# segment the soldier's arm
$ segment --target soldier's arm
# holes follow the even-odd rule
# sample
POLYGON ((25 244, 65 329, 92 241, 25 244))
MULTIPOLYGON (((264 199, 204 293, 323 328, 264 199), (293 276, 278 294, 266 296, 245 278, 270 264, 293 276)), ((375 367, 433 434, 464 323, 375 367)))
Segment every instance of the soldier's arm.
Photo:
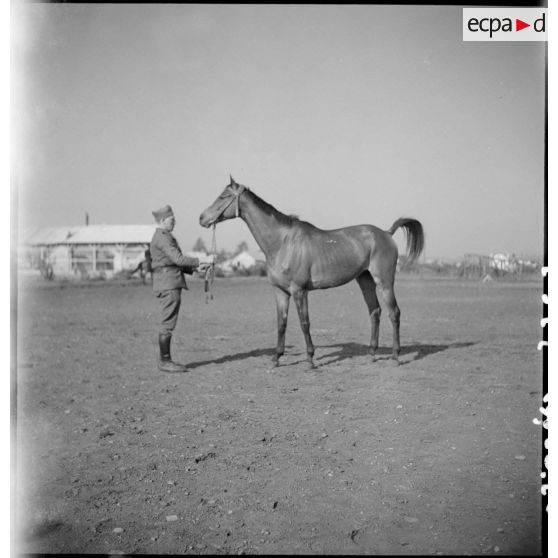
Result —
POLYGON ((176 265, 182 268, 184 272, 191 274, 199 266, 199 262, 198 258, 194 258, 183 255, 181 251, 178 247, 172 245, 171 243, 163 242, 160 246, 161 249, 170 260, 176 265))

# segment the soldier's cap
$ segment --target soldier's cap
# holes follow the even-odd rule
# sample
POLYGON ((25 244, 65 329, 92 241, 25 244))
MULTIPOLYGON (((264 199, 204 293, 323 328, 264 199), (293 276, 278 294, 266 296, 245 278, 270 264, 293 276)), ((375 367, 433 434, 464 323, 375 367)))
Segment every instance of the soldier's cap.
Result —
POLYGON ((174 215, 173 211, 170 205, 167 205, 162 208, 154 211, 152 211, 152 213, 157 222, 159 222, 163 219, 174 215))

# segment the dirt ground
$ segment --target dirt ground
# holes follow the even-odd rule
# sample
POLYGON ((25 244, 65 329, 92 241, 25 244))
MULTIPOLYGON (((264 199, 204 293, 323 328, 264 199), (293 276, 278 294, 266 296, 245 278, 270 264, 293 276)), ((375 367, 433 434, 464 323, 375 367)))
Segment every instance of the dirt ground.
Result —
POLYGON ((17 413, 17 486, 18 550, 23 553, 280 554, 353 554, 416 555, 457 554, 541 555, 541 509, 542 429, 533 423, 542 403, 542 360, 539 352, 542 280, 516 283, 424 279, 398 276, 395 288, 402 311, 402 366, 390 363, 391 329, 386 313, 382 316, 380 360, 372 365, 366 355, 370 325, 357 283, 310 294, 310 312, 318 369, 306 371, 304 342, 293 305, 290 312, 286 354, 279 369, 269 369, 276 336, 274 297, 266 278, 216 279, 214 302, 205 305, 202 281, 190 279, 173 347, 175 360, 190 364, 188 374, 168 375, 157 371, 157 306, 150 287, 137 282, 76 285, 22 279, 19 291, 17 413))

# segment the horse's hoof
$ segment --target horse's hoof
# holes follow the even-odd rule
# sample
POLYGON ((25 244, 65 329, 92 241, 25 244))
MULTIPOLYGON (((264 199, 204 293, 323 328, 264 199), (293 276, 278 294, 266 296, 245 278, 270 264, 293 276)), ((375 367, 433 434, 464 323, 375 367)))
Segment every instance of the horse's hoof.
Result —
POLYGON ((314 370, 318 368, 318 366, 312 362, 309 362, 307 365, 307 370, 314 370))
POLYGON ((378 359, 377 358, 375 354, 369 354, 369 360, 373 363, 377 362, 378 359))
POLYGON ((400 362, 398 357, 392 357, 391 361, 394 366, 400 366, 401 363, 400 362))

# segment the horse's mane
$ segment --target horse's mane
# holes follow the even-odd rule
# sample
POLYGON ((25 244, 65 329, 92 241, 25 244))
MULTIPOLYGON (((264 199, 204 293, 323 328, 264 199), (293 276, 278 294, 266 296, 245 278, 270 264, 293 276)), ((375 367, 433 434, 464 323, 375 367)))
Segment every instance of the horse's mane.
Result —
POLYGON ((301 222, 298 216, 293 214, 286 215, 278 210, 273 206, 255 194, 252 190, 248 190, 250 193, 254 201, 262 211, 269 215, 273 215, 282 223, 288 225, 292 225, 296 223, 301 222))

